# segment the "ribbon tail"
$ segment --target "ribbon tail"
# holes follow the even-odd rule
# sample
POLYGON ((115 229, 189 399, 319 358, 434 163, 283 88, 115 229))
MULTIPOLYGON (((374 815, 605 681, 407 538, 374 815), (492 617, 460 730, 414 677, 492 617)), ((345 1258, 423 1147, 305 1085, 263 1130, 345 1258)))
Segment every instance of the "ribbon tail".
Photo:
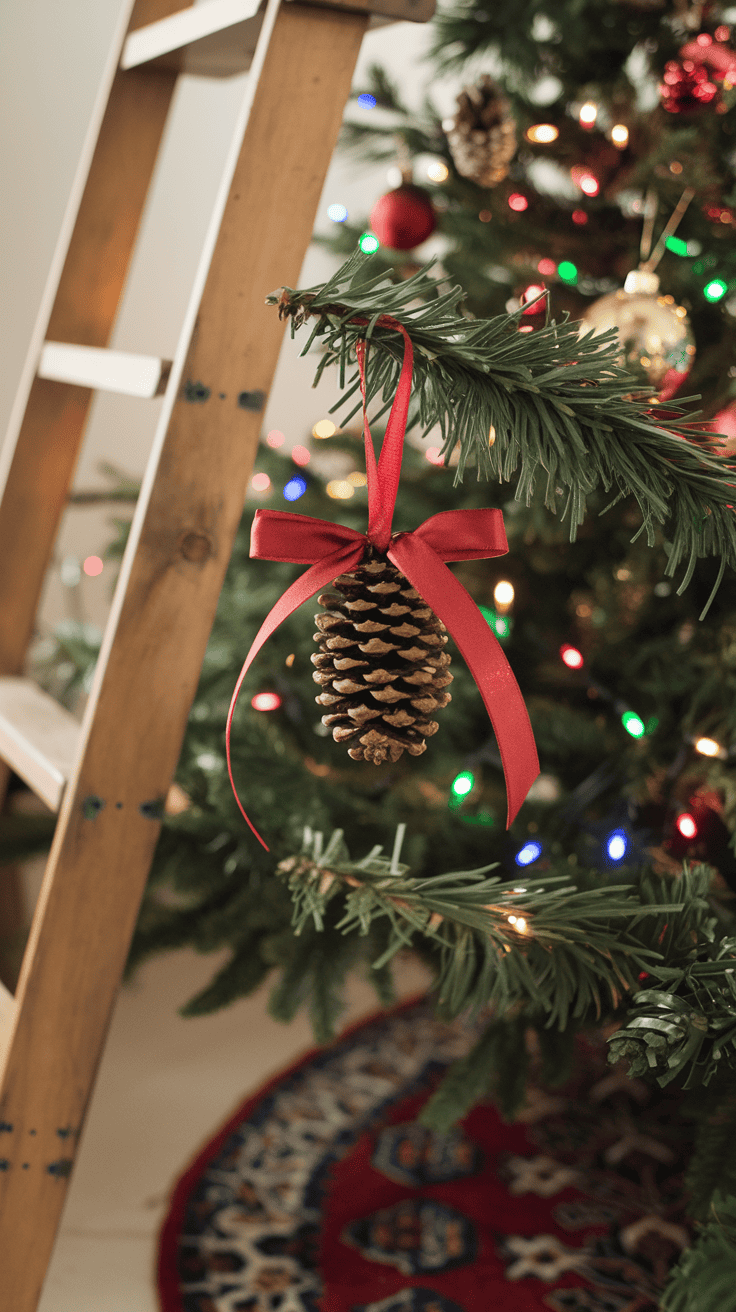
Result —
POLYGON ((495 732, 506 782, 508 807, 507 828, 511 825, 539 771, 537 752, 527 710, 517 682, 504 653, 469 594, 431 547, 412 534, 405 534, 392 545, 387 555, 447 627, 474 677, 495 732))
POLYGON ((236 684, 228 713, 225 738, 228 773, 237 805, 248 826, 266 851, 270 850, 250 820, 241 803, 233 777, 231 757, 231 730, 234 713, 244 679, 255 657, 268 639, 288 616, 340 573, 357 565, 363 557, 365 546, 364 539, 356 542, 331 553, 311 567, 292 584, 275 604, 261 626, 251 646, 236 684))

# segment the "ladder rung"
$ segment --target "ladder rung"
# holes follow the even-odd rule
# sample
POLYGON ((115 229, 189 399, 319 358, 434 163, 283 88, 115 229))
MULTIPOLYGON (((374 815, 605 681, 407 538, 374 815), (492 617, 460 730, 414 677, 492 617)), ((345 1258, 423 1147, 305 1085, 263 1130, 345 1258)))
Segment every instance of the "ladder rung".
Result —
POLYGON ((23 677, 1 677, 0 682, 0 756, 52 810, 58 811, 66 783, 70 776, 78 744, 80 728, 76 718, 31 680, 23 677))
POLYGON ((46 342, 43 346, 37 373, 41 378, 149 399, 164 393, 172 362, 156 357, 56 342, 46 342))
POLYGON ((8 1048, 17 1007, 16 999, 7 987, 0 981, 0 1067, 2 1067, 7 1049, 8 1048))
POLYGON ((246 70, 250 67, 262 21, 263 11, 259 14, 260 0, 208 0, 133 31, 126 39, 120 65, 125 70, 155 62, 157 67, 165 67, 206 76, 229 76, 246 70))

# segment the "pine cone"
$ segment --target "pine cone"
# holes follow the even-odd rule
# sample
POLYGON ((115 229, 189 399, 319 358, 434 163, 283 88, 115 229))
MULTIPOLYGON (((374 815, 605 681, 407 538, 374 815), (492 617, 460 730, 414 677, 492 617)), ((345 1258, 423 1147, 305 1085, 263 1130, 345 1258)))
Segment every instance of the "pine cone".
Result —
POLYGON ((477 84, 464 89, 458 98, 454 126, 446 133, 451 154, 459 174, 474 181, 480 186, 489 187, 501 181, 507 176, 509 164, 515 153, 517 145, 516 126, 510 115, 509 103, 489 76, 485 74, 477 84))
POLYGON ((395 763, 405 750, 415 757, 426 751, 426 738, 437 732, 438 724, 427 716, 450 701, 450 694, 444 690, 453 678, 449 672, 450 656, 442 650, 447 642, 445 627, 401 573, 385 559, 371 559, 333 582, 338 594, 322 594, 318 599, 326 613, 316 615, 318 651, 311 658, 316 667, 313 679, 322 686, 316 702, 329 710, 322 718, 337 742, 347 743, 350 757, 379 764, 388 759, 395 763))

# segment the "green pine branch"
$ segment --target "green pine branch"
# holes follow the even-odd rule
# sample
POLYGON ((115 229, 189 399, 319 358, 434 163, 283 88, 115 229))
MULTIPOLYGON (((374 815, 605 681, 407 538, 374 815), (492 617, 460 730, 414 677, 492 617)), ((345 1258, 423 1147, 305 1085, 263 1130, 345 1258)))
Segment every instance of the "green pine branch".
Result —
POLYGON ((632 1076, 653 1076, 662 1088, 677 1078, 685 1088, 707 1086, 720 1076, 732 1078, 736 1065, 736 939, 730 937, 708 946, 692 960, 681 965, 665 963, 651 971, 664 987, 641 990, 633 1001, 632 1013, 622 1028, 609 1039, 611 1062, 627 1059, 632 1076))
POLYGON ((661 1312, 736 1312, 736 1197, 716 1196, 713 1201, 708 1222, 701 1230, 692 1247, 685 1250, 678 1264, 673 1270, 660 1302, 661 1312))
POLYGON ((699 1221, 707 1221, 716 1192, 720 1192, 723 1196, 736 1195, 736 1091, 732 1088, 723 1094, 693 1100, 692 1111, 698 1121, 694 1147, 686 1178, 686 1186, 690 1196, 687 1210, 699 1221))
POLYGON ((635 994, 641 972, 669 978, 689 960, 702 934, 704 891, 710 876, 704 868, 684 872, 674 888, 660 880, 641 878, 637 886, 599 884, 583 890, 553 869, 535 878, 521 874, 508 882, 488 873, 493 867, 435 875, 428 878, 414 877, 395 852, 389 859, 378 845, 360 861, 352 861, 338 829, 323 852, 321 835, 307 829, 302 853, 279 862, 278 872, 288 880, 294 904, 293 927, 298 937, 308 927, 321 931, 327 923, 353 939, 368 934, 376 921, 389 923, 387 947, 374 964, 380 969, 418 935, 434 944, 438 958, 438 1000, 444 1016, 455 1016, 470 1006, 477 1010, 489 1006, 505 1017, 520 1007, 529 1014, 542 1015, 548 1028, 592 1021, 617 1010, 627 996, 635 994), (333 899, 340 897, 342 914, 333 910, 333 899), (678 901, 667 900, 666 892, 677 891, 678 901))
MULTIPOLYGON (((415 420, 427 431, 439 425, 445 461, 459 445, 458 481, 469 466, 476 466, 478 476, 505 482, 518 472, 517 497, 528 504, 539 481, 545 485, 545 505, 569 520, 571 540, 584 519, 588 497, 601 485, 613 503, 631 492, 639 504, 648 541, 654 543, 656 525, 664 527, 671 541, 667 571, 671 576, 686 559, 685 588, 700 556, 717 555, 721 562, 717 586, 727 565, 736 566, 736 520, 732 509, 733 475, 725 457, 714 455, 694 428, 681 420, 683 410, 668 404, 667 427, 657 425, 651 413, 651 399, 640 392, 632 396, 633 381, 616 362, 620 350, 614 332, 579 338, 575 322, 552 323, 532 334, 517 333, 518 314, 473 320, 459 312, 463 292, 430 275, 427 267, 399 285, 369 270, 371 258, 356 252, 326 284, 301 291, 286 288, 268 298, 291 323, 292 333, 310 318, 316 320, 302 354, 316 341, 323 350, 315 384, 328 364, 338 364, 344 396, 335 411, 357 396, 359 375, 352 367, 357 339, 369 339, 367 386, 369 400, 381 397, 383 415, 393 403, 404 345, 398 332, 378 325, 379 317, 389 315, 405 327, 414 345, 415 420)), ((360 398, 342 422, 346 423, 360 409, 360 398)))

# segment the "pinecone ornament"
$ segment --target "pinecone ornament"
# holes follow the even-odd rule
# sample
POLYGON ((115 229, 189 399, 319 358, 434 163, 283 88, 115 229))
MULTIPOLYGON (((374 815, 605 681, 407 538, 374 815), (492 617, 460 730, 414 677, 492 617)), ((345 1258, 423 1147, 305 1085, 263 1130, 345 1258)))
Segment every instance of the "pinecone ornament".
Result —
POLYGON ((485 74, 477 84, 465 88, 458 98, 454 124, 447 134, 448 144, 458 172, 483 187, 490 187, 503 180, 508 175, 508 166, 515 153, 517 145, 516 125, 510 114, 509 103, 489 76, 485 74))
POLYGON ((427 717, 452 699, 446 689, 453 677, 449 672, 450 656, 443 649, 447 642, 445 627, 400 571, 383 558, 365 560, 357 569, 334 580, 335 593, 323 594, 317 600, 326 610, 316 616, 318 652, 311 656, 316 668, 313 678, 322 688, 315 701, 327 710, 321 721, 332 730, 334 741, 346 743, 351 758, 381 764, 384 760, 397 761, 405 750, 414 757, 426 751, 426 738, 436 733, 439 724, 427 717))

